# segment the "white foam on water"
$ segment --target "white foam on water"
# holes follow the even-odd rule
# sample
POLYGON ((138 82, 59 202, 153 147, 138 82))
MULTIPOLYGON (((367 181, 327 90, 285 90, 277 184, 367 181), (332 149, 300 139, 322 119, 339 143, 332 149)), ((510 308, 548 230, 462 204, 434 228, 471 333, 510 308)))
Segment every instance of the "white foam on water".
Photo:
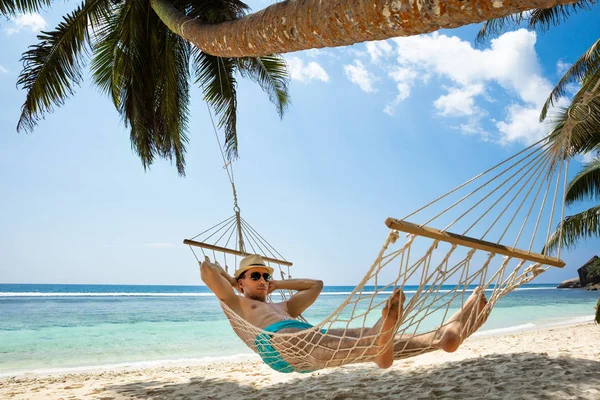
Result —
MULTIPOLYGON (((40 292, 0 292, 0 297, 215 297, 214 293, 196 293, 192 292, 184 293, 129 292, 40 292)), ((343 291, 339 292, 322 292, 319 296, 346 295, 351 295, 352 291, 343 291)), ((555 289, 543 287, 524 288, 523 287, 515 289, 517 291, 544 290, 555 289)), ((393 291, 387 290, 376 293, 380 295, 391 295, 393 291)), ((405 290, 404 294, 414 294, 418 292, 417 290, 405 290)), ((363 291, 361 295, 368 295, 375 294, 375 291, 363 291)), ((444 289, 438 291, 441 293, 447 293, 453 291, 453 289, 444 289)), ((484 291, 489 292, 494 290, 493 288, 488 288, 484 291)), ((273 293, 272 296, 280 296, 280 293, 273 293)), ((474 289, 467 289, 466 292, 469 293, 474 289)))
POLYGON ((473 336, 493 336, 526 331, 537 330, 555 327, 574 325, 591 322, 594 320, 594 315, 586 315, 566 319, 559 321, 546 321, 540 320, 537 324, 529 323, 506 327, 493 329, 483 330, 474 333, 473 336))
POLYGON ((528 323, 524 324, 518 325, 502 328, 492 329, 479 331, 474 333, 473 336, 487 336, 500 335, 510 333, 518 332, 535 329, 537 326, 532 323, 528 323))
POLYGON ((44 292, 0 292, 0 297, 214 297, 214 293, 167 293, 135 292, 105 292, 107 293, 99 292, 95 293, 89 292, 58 292, 54 293, 44 292))
POLYGON ((239 354, 227 356, 218 356, 195 358, 187 358, 164 360, 159 360, 121 363, 83 366, 56 368, 25 370, 18 370, 6 372, 0 372, 0 378, 6 377, 51 375, 70 374, 76 373, 112 371, 119 370, 133 370, 149 368, 166 367, 182 367, 202 365, 214 363, 230 362, 259 361, 260 357, 256 354, 252 353, 239 354))

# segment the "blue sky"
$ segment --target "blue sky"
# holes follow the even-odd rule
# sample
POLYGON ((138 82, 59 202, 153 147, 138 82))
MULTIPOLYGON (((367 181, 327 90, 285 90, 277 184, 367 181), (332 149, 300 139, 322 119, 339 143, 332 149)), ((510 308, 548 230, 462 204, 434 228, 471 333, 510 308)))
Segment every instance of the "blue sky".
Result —
MULTIPOLYGON (((240 79, 238 124, 240 157, 234 166, 242 216, 288 259, 294 262, 293 275, 320 278, 330 285, 356 283, 375 258, 388 231, 384 224, 386 217, 399 218, 525 147, 542 136, 545 128, 536 122, 540 106, 564 70, 598 38, 598 10, 575 15, 567 22, 543 35, 520 29, 481 47, 473 46, 478 25, 421 36, 339 48, 306 51, 287 55, 292 75, 290 87, 292 104, 282 121, 258 85, 240 79)), ((15 128, 25 93, 16 87, 22 52, 35 42, 36 31, 54 27, 74 3, 58 3, 51 12, 0 22, 0 244, 0 283, 201 284, 194 257, 182 241, 233 215, 231 191, 200 89, 193 88, 186 175, 183 179, 168 161, 157 161, 146 173, 130 146, 128 134, 109 100, 87 78, 71 99, 44 119, 32 134, 17 133, 15 128)), ((568 266, 564 270, 552 269, 535 282, 556 282, 576 276, 575 270, 597 252, 598 240, 591 240, 562 255, 568 266)), ((572 173, 580 168, 579 160, 573 162, 572 173)), ((249 3, 256 11, 265 4, 249 3)), ((568 215, 582 207, 567 210, 568 215)))

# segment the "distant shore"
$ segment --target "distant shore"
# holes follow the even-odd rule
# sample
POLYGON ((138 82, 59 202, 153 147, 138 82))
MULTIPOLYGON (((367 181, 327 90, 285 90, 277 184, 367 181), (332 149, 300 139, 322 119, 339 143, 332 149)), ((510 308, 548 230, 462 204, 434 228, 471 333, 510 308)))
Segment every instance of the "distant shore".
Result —
POLYGON ((0 378, 0 398, 7 399, 89 398, 93 399, 156 398, 222 399, 267 398, 277 399, 290 398, 340 399, 351 398, 424 398, 454 399, 459 398, 512 399, 599 399, 600 394, 600 327, 592 322, 536 330, 470 337, 456 353, 435 352, 397 362, 389 370, 382 370, 367 364, 328 369, 307 374, 283 374, 273 371, 253 355, 217 360, 185 360, 153 364, 126 364, 71 373, 30 373, 0 378))

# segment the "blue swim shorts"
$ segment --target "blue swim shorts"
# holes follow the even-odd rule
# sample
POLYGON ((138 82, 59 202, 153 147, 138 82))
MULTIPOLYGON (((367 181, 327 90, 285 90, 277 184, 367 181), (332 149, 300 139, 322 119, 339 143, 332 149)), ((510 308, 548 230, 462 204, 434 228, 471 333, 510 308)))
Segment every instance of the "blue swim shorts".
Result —
MULTIPOLYGON (((257 337, 254 344, 255 344, 258 353, 266 364, 278 372, 286 373, 297 372, 304 373, 313 372, 309 370, 296 371, 293 366, 283 359, 276 349, 275 350, 271 344, 271 340, 272 336, 265 333, 261 333, 257 337)), ((304 330, 313 328, 313 326, 304 322, 296 320, 283 320, 272 324, 262 329, 265 331, 275 333, 283 329, 294 328, 304 330)), ((327 331, 323 329, 322 332, 324 333, 327 331)))

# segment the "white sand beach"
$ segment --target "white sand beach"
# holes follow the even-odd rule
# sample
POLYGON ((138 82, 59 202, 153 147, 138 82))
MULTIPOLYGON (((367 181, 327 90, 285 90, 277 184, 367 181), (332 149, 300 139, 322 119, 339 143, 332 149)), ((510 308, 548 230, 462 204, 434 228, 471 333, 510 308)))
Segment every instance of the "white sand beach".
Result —
POLYGON ((206 362, 193 365, 167 365, 149 368, 126 368, 64 374, 29 374, 0 378, 0 398, 5 399, 235 399, 491 399, 600 399, 600 326, 590 323, 495 336, 482 336, 469 338, 456 353, 436 352, 397 362, 389 369, 382 370, 373 365, 357 365, 319 371, 308 374, 282 374, 272 370, 255 357, 240 361, 206 362))

